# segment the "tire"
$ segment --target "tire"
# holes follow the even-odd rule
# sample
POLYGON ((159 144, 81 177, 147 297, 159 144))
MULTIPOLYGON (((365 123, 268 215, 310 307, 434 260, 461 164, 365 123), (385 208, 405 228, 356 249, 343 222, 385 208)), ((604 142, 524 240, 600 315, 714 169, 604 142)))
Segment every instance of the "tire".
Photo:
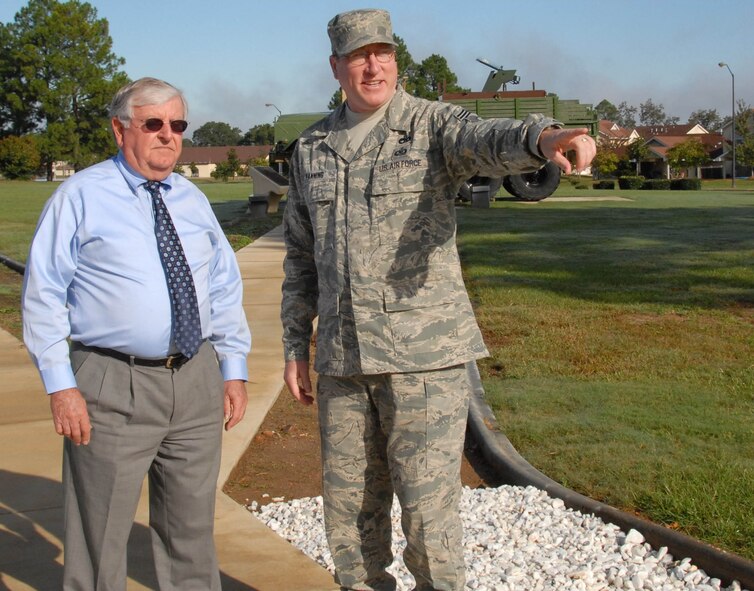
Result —
POLYGON ((511 177, 512 176, 507 176, 502 178, 502 185, 503 187, 509 194, 514 195, 515 190, 512 186, 510 181, 511 177))
POLYGON ((538 201, 550 196, 558 187, 560 180, 560 168, 552 162, 548 162, 543 167, 532 173, 506 176, 503 180, 503 187, 511 194, 519 199, 526 201, 538 201))

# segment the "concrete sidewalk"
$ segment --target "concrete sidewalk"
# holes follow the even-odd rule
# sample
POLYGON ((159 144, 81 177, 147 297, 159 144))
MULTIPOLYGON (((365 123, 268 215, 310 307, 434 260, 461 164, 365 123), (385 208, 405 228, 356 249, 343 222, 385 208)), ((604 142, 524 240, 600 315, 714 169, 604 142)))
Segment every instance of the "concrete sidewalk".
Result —
MULTIPOLYGON (((236 253, 244 280, 244 305, 253 335, 252 353, 249 359, 249 406, 244 421, 224 436, 223 455, 218 488, 215 533, 224 591, 334 591, 338 589, 328 572, 278 536, 220 490, 233 467, 248 446, 281 389, 283 364, 279 312, 284 251, 282 229, 278 228, 236 253)), ((62 499, 60 478, 62 454, 61 438, 54 433, 47 400, 37 373, 22 343, 4 331, 0 331, 0 523, 0 590, 56 590, 61 588, 62 564, 62 499)), ((149 542, 146 485, 129 544, 129 590, 156 589, 149 542)))

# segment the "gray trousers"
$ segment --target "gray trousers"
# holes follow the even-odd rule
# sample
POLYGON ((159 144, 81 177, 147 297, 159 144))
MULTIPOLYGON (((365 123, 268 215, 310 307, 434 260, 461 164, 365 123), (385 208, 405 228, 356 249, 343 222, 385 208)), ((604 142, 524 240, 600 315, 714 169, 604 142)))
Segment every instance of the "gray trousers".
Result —
POLYGON ((66 438, 64 446, 63 480, 65 500, 64 591, 126 591, 126 548, 145 475, 149 475, 150 529, 157 578, 161 591, 220 590, 220 581, 213 539, 215 495, 220 459, 223 412, 223 382, 212 347, 206 342, 194 358, 177 370, 134 365, 94 352, 73 349, 71 357, 78 385, 87 403, 93 430, 89 446, 75 446, 66 438))
POLYGON ((390 513, 394 491, 402 508, 402 528, 407 541, 404 557, 405 564, 416 580, 416 591, 462 591, 465 583, 462 524, 459 514, 461 487, 460 470, 468 408, 469 388, 465 365, 417 373, 347 377, 319 376, 317 401, 322 445, 324 513, 326 532, 336 571, 336 580, 344 589, 363 591, 393 591, 396 587, 395 578, 384 570, 392 563, 390 513))

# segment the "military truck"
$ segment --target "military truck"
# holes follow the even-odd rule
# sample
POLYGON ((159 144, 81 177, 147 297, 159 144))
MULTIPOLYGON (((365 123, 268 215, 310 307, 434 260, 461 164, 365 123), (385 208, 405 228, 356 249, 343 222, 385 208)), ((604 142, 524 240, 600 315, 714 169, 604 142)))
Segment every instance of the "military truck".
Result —
MULTIPOLYGON (((476 60, 492 69, 481 92, 451 93, 442 93, 438 100, 459 105, 483 118, 510 118, 523 119, 531 113, 541 113, 560 121, 567 127, 585 127, 593 137, 597 138, 598 122, 591 105, 581 103, 577 100, 561 100, 556 94, 548 93, 543 90, 507 91, 508 84, 516 85, 521 81, 515 70, 493 65, 484 59, 476 60)), ((539 201, 551 195, 560 183, 560 169, 554 163, 548 163, 539 170, 528 174, 509 175, 501 178, 474 177, 463 184, 459 190, 458 199, 480 206, 488 205, 502 187, 517 199, 527 201, 539 201)), ((327 112, 280 115, 275 123, 275 146, 270 155, 270 166, 282 174, 287 174, 289 161, 299 135, 306 128, 328 114, 327 112)))

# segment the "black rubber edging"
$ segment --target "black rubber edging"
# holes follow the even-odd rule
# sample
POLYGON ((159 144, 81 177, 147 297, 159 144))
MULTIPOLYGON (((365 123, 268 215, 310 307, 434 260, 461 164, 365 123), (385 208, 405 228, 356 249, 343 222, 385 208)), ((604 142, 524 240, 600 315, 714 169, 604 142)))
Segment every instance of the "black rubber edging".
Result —
POLYGON ((4 255, 0 254, 0 262, 18 273, 23 275, 25 272, 25 265, 7 257, 4 255))
POLYGON ((737 555, 726 552, 686 535, 611 507, 564 487, 537 470, 520 455, 500 429, 494 414, 485 401, 484 392, 476 363, 470 362, 467 367, 471 389, 468 423, 469 431, 479 446, 485 459, 507 484, 523 486, 532 486, 545 491, 551 496, 563 500, 566 506, 585 514, 593 514, 608 522, 616 525, 626 532, 632 529, 639 531, 648 543, 656 549, 664 545, 677 561, 688 556, 697 567, 704 570, 709 576, 719 578, 727 587, 735 579, 743 588, 754 590, 754 563, 737 555))

